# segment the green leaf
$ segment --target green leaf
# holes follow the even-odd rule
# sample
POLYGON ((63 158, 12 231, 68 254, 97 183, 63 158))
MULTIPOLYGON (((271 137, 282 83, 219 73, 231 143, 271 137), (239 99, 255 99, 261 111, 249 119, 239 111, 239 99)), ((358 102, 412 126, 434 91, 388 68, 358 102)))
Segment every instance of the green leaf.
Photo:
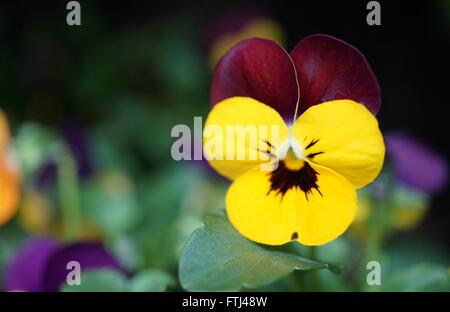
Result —
POLYGON ((161 292, 166 290, 170 286, 176 285, 174 279, 168 274, 162 271, 158 270, 147 270, 141 272, 132 279, 129 286, 130 291, 135 292, 161 292))
POLYGON ((181 236, 181 229, 179 220, 180 216, 180 210, 184 204, 183 199, 185 195, 193 186, 197 184, 198 174, 192 167, 177 163, 172 167, 164 167, 163 171, 154 173, 150 176, 138 181, 138 201, 143 212, 139 225, 131 232, 138 251, 145 257, 145 267, 157 268, 159 269, 170 270, 178 265, 180 250, 186 239, 186 236, 181 236), (190 181, 189 185, 186 185, 186 181, 190 181))
POLYGON ((98 270, 87 271, 81 274, 81 281, 80 285, 74 285, 70 286, 65 283, 61 290, 65 292, 120 292, 126 290, 127 281, 125 277, 120 273, 116 271, 105 269, 98 270))
POLYGON ((254 288, 266 285, 271 283, 295 270, 308 270, 329 268, 328 264, 303 258, 296 255, 270 250, 248 240, 238 233, 224 217, 216 215, 207 215, 204 220, 204 227, 196 230, 186 244, 181 256, 179 271, 180 282, 183 288, 190 291, 228 291, 237 290, 243 287, 248 288, 254 288))
POLYGON ((381 291, 406 291, 410 292, 425 291, 450 291, 449 274, 447 267, 438 264, 430 263, 420 263, 415 265, 397 273, 393 273, 387 281, 382 284, 381 291))

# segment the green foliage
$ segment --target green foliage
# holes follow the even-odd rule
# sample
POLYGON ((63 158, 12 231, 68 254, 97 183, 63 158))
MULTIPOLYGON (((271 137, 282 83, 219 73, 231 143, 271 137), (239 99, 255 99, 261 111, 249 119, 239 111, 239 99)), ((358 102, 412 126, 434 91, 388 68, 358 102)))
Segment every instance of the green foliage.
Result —
POLYGON ((140 180, 138 184, 138 199, 142 212, 142 216, 131 234, 136 244, 138 250, 144 254, 146 260, 145 267, 153 267, 168 270, 175 268, 178 260, 177 248, 182 238, 179 227, 180 211, 185 194, 189 191, 191 187, 197 183, 197 176, 196 171, 184 165, 177 165, 172 167, 166 167, 165 172, 157 173, 150 177, 140 180))
POLYGON ((20 128, 13 142, 13 148, 16 154, 21 167, 22 173, 25 177, 32 178, 36 171, 44 165, 47 160, 58 158, 58 153, 62 148, 62 144, 57 134, 50 128, 34 123, 25 123, 20 128))
POLYGON ((146 292, 160 292, 164 291, 169 287, 174 285, 174 279, 166 273, 158 270, 146 270, 141 272, 131 279, 127 279, 123 274, 113 270, 103 269, 92 270, 82 273, 80 285, 65 285, 60 289, 65 292, 146 292))
POLYGON ((216 215, 210 215, 204 218, 204 226, 194 232, 184 248, 180 261, 179 276, 182 287, 187 290, 194 291, 229 291, 244 288, 254 288, 271 283, 295 270, 307 270, 322 269, 330 267, 325 263, 311 260, 295 255, 267 249, 246 239, 235 230, 224 217, 216 215))
POLYGON ((109 292, 118 292, 126 290, 126 280, 120 272, 109 270, 93 270, 82 273, 81 277, 81 281, 80 285, 66 285, 65 283, 61 290, 65 292, 98 292, 102 291, 109 292))
POLYGON ((410 292, 425 291, 450 291, 449 276, 448 268, 442 265, 430 263, 420 263, 410 267, 397 271, 387 278, 386 282, 382 283, 380 291, 406 291, 410 292))
POLYGON ((166 290, 167 288, 175 285, 175 280, 169 275, 162 271, 156 270, 147 270, 141 272, 132 279, 129 286, 129 290, 135 292, 161 292, 166 290))
POLYGON ((98 176, 95 180, 89 183, 85 184, 83 192, 83 204, 85 216, 105 234, 109 237, 113 237, 121 234, 133 227, 139 217, 139 211, 137 205, 136 196, 132 182, 128 176, 124 173, 111 171, 98 176))

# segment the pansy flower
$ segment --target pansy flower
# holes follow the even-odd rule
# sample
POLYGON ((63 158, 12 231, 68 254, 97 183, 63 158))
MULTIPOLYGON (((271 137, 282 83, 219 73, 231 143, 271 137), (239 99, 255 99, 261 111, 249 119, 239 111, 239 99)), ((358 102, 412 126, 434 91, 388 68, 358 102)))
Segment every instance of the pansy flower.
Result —
POLYGON ((350 225, 355 215, 356 205, 356 190, 372 182, 377 176, 383 164, 385 148, 375 115, 380 107, 380 92, 378 83, 364 56, 354 47, 338 39, 325 35, 313 35, 302 40, 290 54, 273 41, 255 38, 242 41, 230 50, 218 63, 212 84, 211 100, 213 107, 205 124, 204 137, 204 153, 210 164, 217 172, 233 181, 226 195, 226 210, 231 223, 245 237, 256 242, 271 245, 279 245, 295 240, 305 245, 321 245, 331 241, 343 233, 350 225), (253 141, 251 131, 241 140, 223 140, 219 145, 215 129, 225 135, 229 126, 246 127, 251 125, 275 130, 258 132, 258 139, 253 141), (262 170, 262 164, 266 163, 269 157, 272 170, 262 170), (230 150, 235 153, 231 159, 224 154, 230 150), (258 156, 256 160, 249 157, 255 150, 258 156), (243 150, 245 158, 235 154, 243 150))
POLYGON ((15 165, 14 160, 9 153, 10 137, 10 131, 6 117, 0 108, 0 225, 1 225, 9 221, 15 214, 18 208, 20 195, 19 186, 19 178, 18 171, 15 165))

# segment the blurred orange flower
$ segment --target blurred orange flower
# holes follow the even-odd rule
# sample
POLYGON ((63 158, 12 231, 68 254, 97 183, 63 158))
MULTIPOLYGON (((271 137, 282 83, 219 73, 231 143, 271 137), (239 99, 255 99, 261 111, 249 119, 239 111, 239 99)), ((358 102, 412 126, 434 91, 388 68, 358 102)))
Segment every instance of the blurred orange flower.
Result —
POLYGON ((6 117, 2 110, 0 110, 0 225, 2 225, 9 221, 15 214, 18 208, 20 195, 19 186, 19 179, 18 172, 8 154, 8 150, 10 141, 10 132, 6 117))

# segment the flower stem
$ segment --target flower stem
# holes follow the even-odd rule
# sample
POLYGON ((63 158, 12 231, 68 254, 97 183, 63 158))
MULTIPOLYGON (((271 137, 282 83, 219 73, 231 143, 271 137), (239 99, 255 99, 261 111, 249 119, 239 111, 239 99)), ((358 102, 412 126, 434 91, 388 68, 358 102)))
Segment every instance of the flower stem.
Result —
POLYGON ((379 255, 379 251, 381 246, 382 237, 384 229, 384 209, 385 203, 381 201, 377 201, 374 207, 371 220, 370 227, 370 234, 367 246, 366 256, 368 261, 373 260, 377 260, 379 255))
MULTIPOLYGON (((366 252, 364 265, 365 265, 370 261, 374 260, 380 262, 380 251, 382 244, 387 225, 386 220, 388 217, 389 210, 392 200, 392 192, 394 188, 392 174, 388 174, 386 177, 383 195, 372 199, 374 203, 374 208, 373 206, 369 227, 370 235, 368 240, 366 252)), ((366 286, 362 289, 367 289, 368 285, 363 284, 366 286)), ((366 268, 364 266, 363 271, 366 268)))
POLYGON ((82 218, 80 209, 79 188, 77 169, 76 163, 72 155, 67 150, 63 150, 57 162, 58 182, 59 197, 62 214, 63 226, 63 235, 64 239, 69 241, 79 239, 81 235, 82 227, 82 218))

